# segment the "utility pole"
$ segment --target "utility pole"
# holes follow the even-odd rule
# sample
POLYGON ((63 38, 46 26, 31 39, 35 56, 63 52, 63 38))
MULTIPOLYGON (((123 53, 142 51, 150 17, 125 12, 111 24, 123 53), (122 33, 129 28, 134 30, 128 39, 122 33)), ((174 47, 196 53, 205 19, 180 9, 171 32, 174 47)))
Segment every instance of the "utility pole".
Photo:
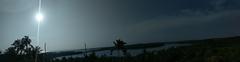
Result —
POLYGON ((46 53, 46 49, 47 45, 46 47, 46 41, 44 44, 45 55, 46 53))
POLYGON ((47 46, 45 41, 44 45, 44 49, 43 60, 45 62, 47 61, 47 55, 46 50, 47 46))
POLYGON ((87 56, 87 49, 86 42, 84 44, 85 48, 84 51, 85 49, 84 55, 87 56))

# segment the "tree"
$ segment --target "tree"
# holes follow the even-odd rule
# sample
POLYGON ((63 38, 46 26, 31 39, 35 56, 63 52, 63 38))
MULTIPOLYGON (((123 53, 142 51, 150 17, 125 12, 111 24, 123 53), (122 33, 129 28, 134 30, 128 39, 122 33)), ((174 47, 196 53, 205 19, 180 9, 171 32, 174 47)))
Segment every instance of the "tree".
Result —
POLYGON ((29 62, 33 62, 34 58, 36 58, 36 55, 40 53, 41 51, 40 47, 38 46, 35 47, 32 45, 31 44, 32 41, 31 40, 28 36, 24 36, 22 39, 18 39, 13 42, 14 43, 10 45, 12 46, 7 49, 6 50, 5 54, 11 56, 13 56, 9 58, 16 57, 20 58, 22 61, 26 62, 29 61, 29 62), (27 61, 25 60, 28 59, 27 61))
POLYGON ((20 40, 20 39, 15 40, 13 44, 11 44, 13 49, 14 49, 18 56, 19 55, 25 55, 30 53, 30 50, 31 52, 34 48, 31 44, 31 38, 30 40, 28 36, 23 36, 25 37, 20 40))
MULTIPOLYGON (((124 46, 126 45, 124 44, 128 44, 127 43, 120 39, 116 39, 118 40, 114 40, 116 41, 114 42, 113 43, 118 51, 120 51, 121 50, 124 54, 125 56, 127 53, 127 51, 124 46)), ((119 54, 119 53, 118 52, 118 54, 119 54)))
POLYGON ((5 50, 7 51, 3 54, 6 54, 12 56, 13 56, 17 55, 17 52, 14 47, 9 47, 9 48, 5 50))

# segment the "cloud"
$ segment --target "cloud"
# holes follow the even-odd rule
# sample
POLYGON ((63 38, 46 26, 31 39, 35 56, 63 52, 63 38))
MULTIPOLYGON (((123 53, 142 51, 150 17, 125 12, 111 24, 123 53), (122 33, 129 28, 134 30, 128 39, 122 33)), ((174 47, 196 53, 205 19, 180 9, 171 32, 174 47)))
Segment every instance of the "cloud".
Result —
POLYGON ((237 1, 217 0, 210 0, 209 3, 204 4, 206 5, 210 5, 206 7, 201 9, 199 8, 186 8, 178 10, 177 14, 173 16, 158 16, 158 17, 146 20, 143 21, 132 25, 127 29, 130 33, 141 34, 146 33, 153 32, 161 30, 174 28, 188 26, 194 26, 194 24, 204 24, 214 22, 224 21, 233 20, 232 17, 236 17, 239 16, 240 10, 236 9, 231 9, 227 8, 230 7, 227 5, 232 5, 232 7, 238 7, 233 3, 237 1), (230 4, 231 3, 233 4, 230 4))
POLYGON ((225 8, 225 5, 223 4, 226 4, 227 0, 214 0, 212 3, 214 9, 217 10, 221 10, 225 8))
POLYGON ((225 11, 214 13, 204 15, 194 14, 197 16, 184 16, 186 15, 182 16, 161 16, 153 19, 142 21, 144 22, 140 22, 130 26, 128 29, 131 33, 139 34, 153 32, 153 31, 157 31, 161 30, 174 28, 186 26, 191 25, 204 24, 212 22, 226 21, 233 20, 233 16, 234 17, 240 16, 239 13, 240 15, 240 10, 232 10, 230 11, 225 11))

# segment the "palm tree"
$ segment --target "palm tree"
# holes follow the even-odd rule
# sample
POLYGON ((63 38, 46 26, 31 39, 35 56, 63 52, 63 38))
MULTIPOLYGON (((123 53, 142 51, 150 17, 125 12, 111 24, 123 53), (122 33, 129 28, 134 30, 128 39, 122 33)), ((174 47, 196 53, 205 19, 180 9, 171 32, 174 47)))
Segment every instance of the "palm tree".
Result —
MULTIPOLYGON (((126 45, 124 44, 128 44, 127 43, 120 39, 116 39, 118 40, 114 40, 116 41, 114 42, 113 43, 118 51, 122 50, 121 51, 125 54, 124 55, 128 52, 127 51, 124 46, 126 45)), ((119 51, 118 56, 120 53, 119 51)))

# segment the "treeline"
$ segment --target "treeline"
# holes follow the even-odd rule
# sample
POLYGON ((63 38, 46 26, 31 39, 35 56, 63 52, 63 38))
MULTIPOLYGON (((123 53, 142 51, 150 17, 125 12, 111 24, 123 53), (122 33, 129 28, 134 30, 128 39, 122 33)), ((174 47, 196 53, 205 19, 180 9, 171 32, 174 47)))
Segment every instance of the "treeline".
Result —
POLYGON ((229 46, 223 47, 215 47, 204 45, 196 45, 194 46, 183 46, 174 48, 174 47, 167 49, 156 51, 151 51, 143 50, 143 53, 136 56, 127 55, 122 57, 113 57, 101 56, 99 57, 97 56, 93 53, 86 57, 81 57, 83 58, 77 57, 78 58, 68 57, 69 58, 63 57, 59 59, 54 59, 53 62, 240 62, 240 47, 227 47, 229 46))
POLYGON ((192 45, 175 47, 160 50, 156 51, 148 51, 145 49, 143 49, 142 54, 137 55, 135 56, 131 56, 131 54, 127 54, 121 57, 114 57, 102 56, 98 57, 94 52, 88 56, 80 58, 81 57, 74 57, 76 58, 71 57, 65 58, 67 57, 63 57, 59 59, 54 59, 53 62, 240 62, 240 37, 232 37, 228 38, 217 38, 201 40, 195 40, 199 42, 192 42, 192 45))
MULTIPOLYGON (((23 40, 21 40, 18 42, 26 43, 24 48, 21 47, 20 49, 20 45, 14 45, 15 41, 12 45, 12 49, 8 49, 1 55, 0 56, 1 61, 0 62, 46 62, 240 62, 240 37, 235 37, 231 38, 222 38, 212 39, 202 40, 199 42, 195 42, 191 44, 193 45, 183 46, 173 47, 156 51, 147 51, 149 50, 143 48, 141 54, 134 56, 128 53, 127 49, 125 47, 126 42, 123 42, 125 41, 119 39, 114 42, 113 43, 118 52, 122 52, 124 54, 117 54, 122 56, 113 57, 104 55, 100 56, 97 56, 95 52, 93 52, 90 54, 85 54, 84 57, 69 57, 53 58, 43 53, 38 53, 35 51, 41 51, 40 48, 34 47, 31 46, 30 43, 23 40), (37 53, 37 55, 33 54, 37 53)), ((28 36, 23 38, 28 39, 28 36)))

